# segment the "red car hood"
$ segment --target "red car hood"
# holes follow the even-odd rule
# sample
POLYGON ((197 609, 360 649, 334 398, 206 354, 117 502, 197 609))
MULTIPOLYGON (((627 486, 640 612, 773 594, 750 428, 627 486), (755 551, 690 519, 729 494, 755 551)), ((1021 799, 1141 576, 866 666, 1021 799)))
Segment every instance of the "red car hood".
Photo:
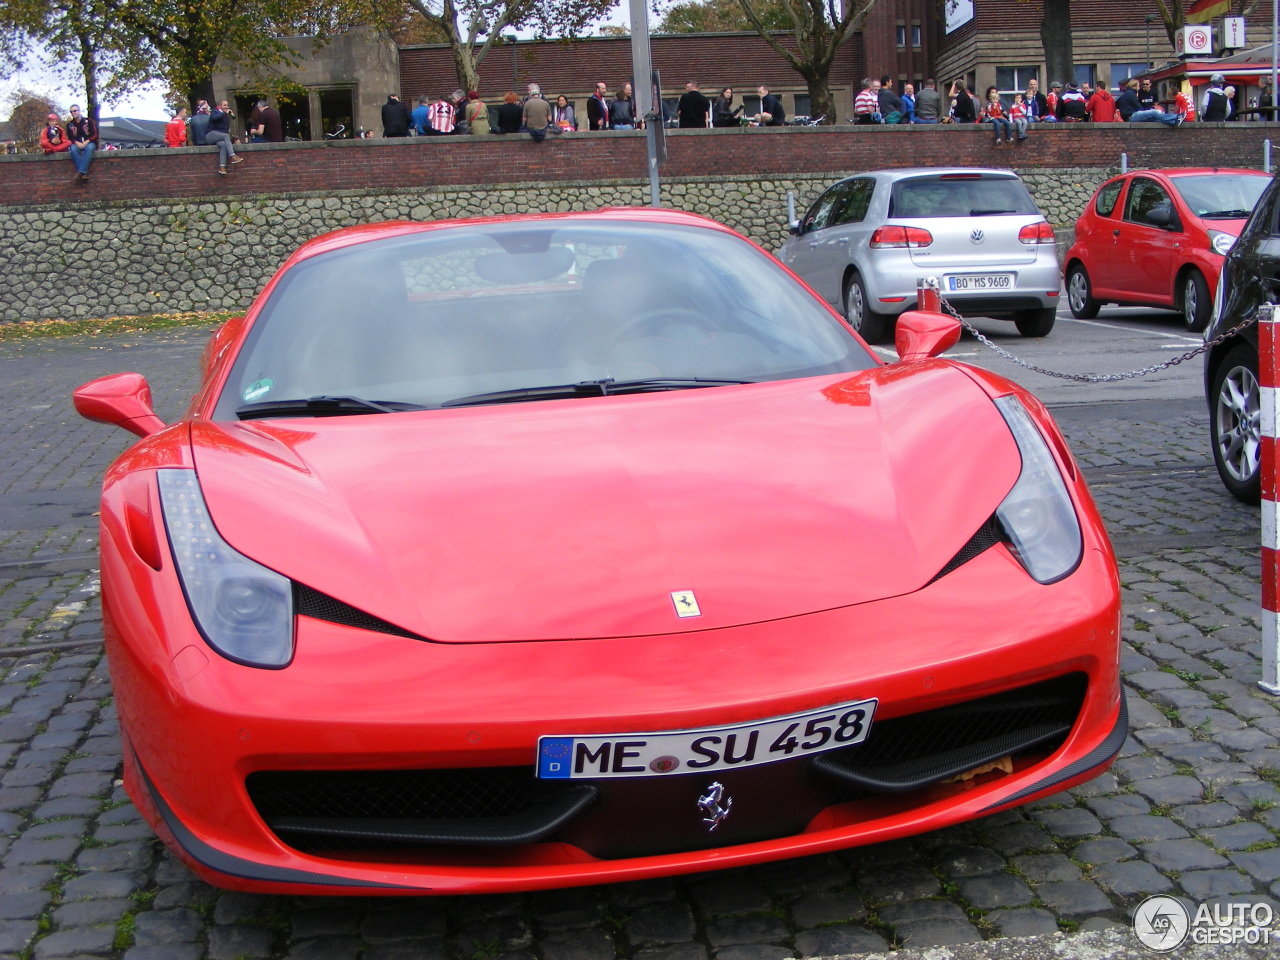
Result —
POLYGON ((295 580, 424 637, 451 642, 563 639, 688 632, 788 617, 907 593, 926 585, 992 513, 1016 480, 1021 461, 1010 432, 986 395, 961 371, 937 360, 833 377, 664 393, 339 418, 191 423, 200 482, 218 530, 239 551, 295 580), (677 619, 672 592, 693 590, 702 615, 677 619))

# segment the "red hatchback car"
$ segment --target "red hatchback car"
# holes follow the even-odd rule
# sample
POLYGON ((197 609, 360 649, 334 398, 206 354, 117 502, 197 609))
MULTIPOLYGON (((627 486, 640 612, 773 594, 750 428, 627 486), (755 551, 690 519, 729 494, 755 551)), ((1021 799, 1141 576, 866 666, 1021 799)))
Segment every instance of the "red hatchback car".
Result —
POLYGON ((1182 312, 1189 330, 1201 332, 1210 320, 1221 264, 1271 177, 1248 169, 1187 168, 1135 171, 1106 181, 1099 187, 1076 223, 1074 243, 1064 261, 1069 306, 1075 318, 1094 318, 1102 304, 1165 307, 1182 312))

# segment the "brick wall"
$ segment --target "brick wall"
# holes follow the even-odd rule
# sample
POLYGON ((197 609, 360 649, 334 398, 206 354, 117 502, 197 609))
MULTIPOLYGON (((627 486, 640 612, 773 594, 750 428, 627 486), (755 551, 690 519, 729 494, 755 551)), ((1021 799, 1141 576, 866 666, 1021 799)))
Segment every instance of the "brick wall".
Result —
MULTIPOLYGON (((330 191, 547 182, 630 180, 647 176, 644 133, 578 133, 536 144, 525 136, 448 137, 246 146, 240 150, 245 159, 226 178, 216 175, 216 152, 211 148, 135 150, 100 154, 93 163, 91 181, 77 184, 68 156, 0 156, 0 208, 20 209, 38 205, 63 206, 83 200, 108 201, 269 196, 330 191)), ((1018 170, 1113 166, 1124 151, 1132 165, 1143 167, 1205 165, 1261 167, 1264 138, 1280 139, 1280 123, 1191 124, 1174 129, 1158 124, 1046 125, 1033 128, 1029 140, 1016 148, 995 149, 989 128, 968 126, 778 128, 668 132, 669 159, 660 172, 664 178, 820 174, 838 174, 885 167, 958 165, 1012 167, 1018 170)))

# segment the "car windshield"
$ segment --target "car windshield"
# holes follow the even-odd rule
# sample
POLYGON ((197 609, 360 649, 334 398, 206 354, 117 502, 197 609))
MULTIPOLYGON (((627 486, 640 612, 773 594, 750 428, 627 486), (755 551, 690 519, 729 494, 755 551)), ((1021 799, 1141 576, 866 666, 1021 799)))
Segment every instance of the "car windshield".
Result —
POLYGON ((1270 177, 1238 174, 1204 174, 1171 178, 1176 189, 1191 212, 1202 219, 1242 219, 1247 218, 1270 181, 1270 177))
POLYGON ((470 224, 367 242, 308 258, 286 272, 257 317, 218 401, 215 418, 264 415, 323 416, 466 404, 603 395, 614 385, 657 390, 795 378, 868 369, 876 362, 843 324, 756 247, 730 234, 698 227, 601 220, 470 224))
POLYGON ((1015 177, 978 174, 943 174, 934 176, 914 177, 896 182, 893 187, 888 217, 896 219, 1013 215, 1035 215, 1039 212, 1022 182, 1015 177))

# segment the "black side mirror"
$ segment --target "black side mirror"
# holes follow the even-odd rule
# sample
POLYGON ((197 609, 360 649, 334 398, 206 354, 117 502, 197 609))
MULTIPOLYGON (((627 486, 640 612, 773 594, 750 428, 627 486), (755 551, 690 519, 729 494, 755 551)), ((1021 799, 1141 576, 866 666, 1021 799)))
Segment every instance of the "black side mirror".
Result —
POLYGON ((1149 224, 1168 229, 1177 224, 1176 223, 1171 207, 1167 204, 1163 204, 1153 208, 1147 213, 1146 218, 1149 224))

